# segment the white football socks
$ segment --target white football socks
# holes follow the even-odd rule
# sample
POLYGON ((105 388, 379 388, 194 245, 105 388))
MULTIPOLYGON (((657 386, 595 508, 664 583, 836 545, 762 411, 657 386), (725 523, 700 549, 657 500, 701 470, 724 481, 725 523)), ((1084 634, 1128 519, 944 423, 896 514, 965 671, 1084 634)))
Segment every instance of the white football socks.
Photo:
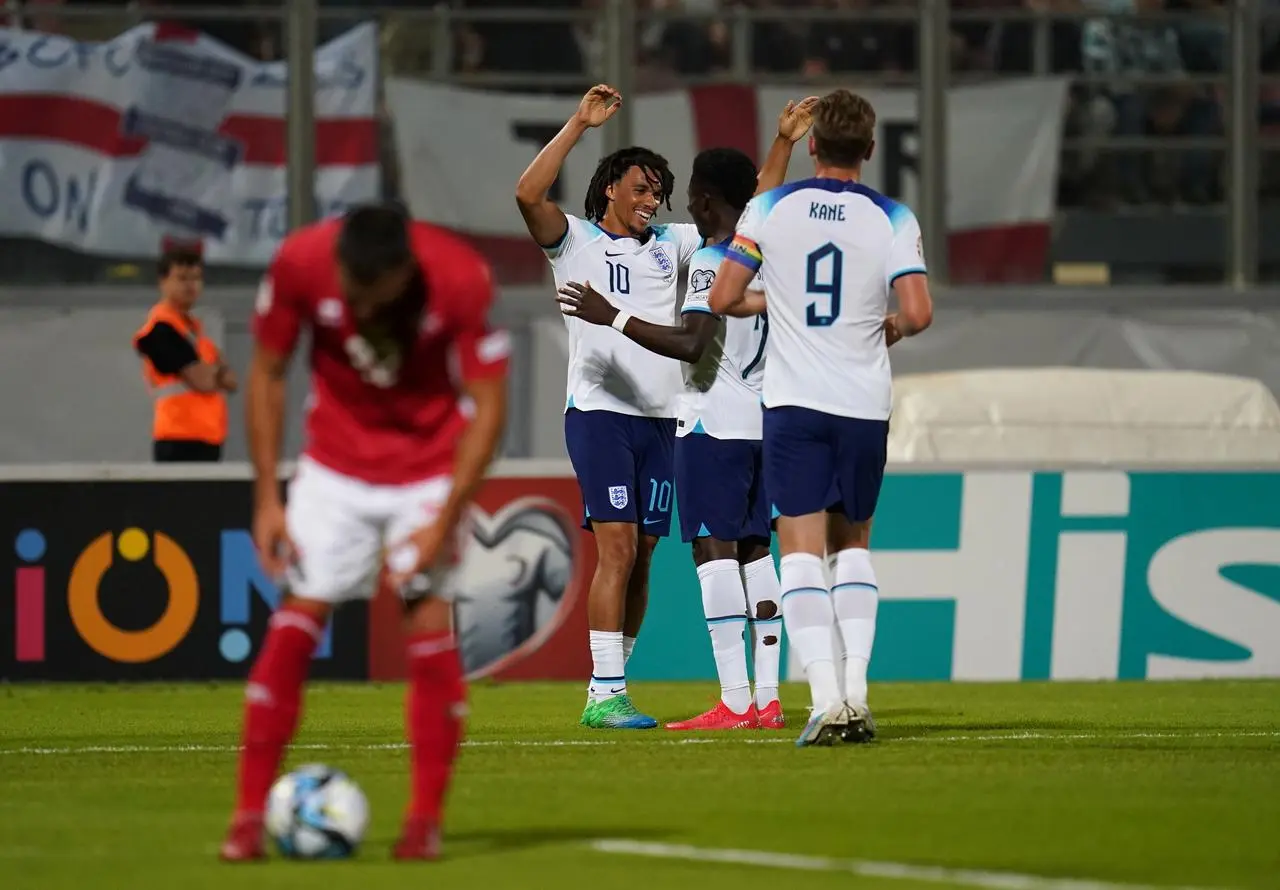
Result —
POLYGON ((724 704, 737 715, 747 712, 751 703, 751 694, 747 668, 745 634, 747 618, 746 599, 741 572, 737 560, 713 560, 697 567, 697 573, 701 587, 703 607, 721 687, 721 697, 724 704))
POLYGON ((784 556, 781 561, 781 600, 787 636, 797 652, 811 686, 812 706, 815 711, 822 711, 840 702, 842 698, 834 662, 833 633, 834 618, 830 592, 827 588, 822 558, 812 554, 797 553, 784 556))
POLYGON ((781 644, 783 625, 780 601, 781 591, 776 568, 772 556, 767 556, 743 567, 748 606, 748 618, 753 640, 753 668, 755 687, 755 704, 762 710, 778 699, 781 644))
POLYGON ((625 666, 623 635, 621 631, 614 632, 589 630, 589 642, 593 665, 593 670, 588 692, 588 701, 593 703, 626 693, 625 666))
POLYGON ((638 638, 624 635, 622 639, 623 648, 624 668, 628 664, 634 650, 638 638))
POLYGON ((832 592, 834 609, 845 651, 845 698, 849 704, 867 705, 867 671, 873 648, 878 606, 878 586, 868 550, 860 548, 849 548, 837 553, 832 592))

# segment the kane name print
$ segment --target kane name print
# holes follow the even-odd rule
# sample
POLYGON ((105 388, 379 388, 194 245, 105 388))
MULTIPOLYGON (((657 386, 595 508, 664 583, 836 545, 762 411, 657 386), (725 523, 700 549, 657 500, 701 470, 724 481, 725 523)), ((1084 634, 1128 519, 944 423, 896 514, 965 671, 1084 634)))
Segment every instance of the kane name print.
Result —
POLYGON ((809 218, 821 221, 835 221, 842 222, 846 221, 844 204, 832 204, 814 201, 810 205, 809 218))

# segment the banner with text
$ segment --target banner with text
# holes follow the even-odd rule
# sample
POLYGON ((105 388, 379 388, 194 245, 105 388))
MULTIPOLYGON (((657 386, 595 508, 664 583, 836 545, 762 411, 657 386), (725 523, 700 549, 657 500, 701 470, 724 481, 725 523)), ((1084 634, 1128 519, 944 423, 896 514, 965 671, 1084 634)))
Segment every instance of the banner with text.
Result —
MULTIPOLYGON (((122 257, 154 257, 164 237, 203 241, 210 263, 265 266, 287 229, 285 92, 287 65, 257 62, 208 37, 148 24, 139 26, 106 43, 79 43, 67 37, 0 28, 0 188, 9 197, 0 209, 0 234, 37 238, 84 252, 122 257)), ((380 194, 376 114, 378 85, 377 26, 366 23, 316 49, 316 198, 319 211, 326 216, 380 194)))
MULTIPOLYGON (((251 485, 247 480, 87 481, 0 481, 0 538, 6 542, 0 572, 0 680, 190 680, 243 678, 258 650, 281 591, 261 569, 250 534, 251 485)), ((482 488, 470 515, 471 538, 461 569, 453 618, 467 675, 503 679, 576 679, 590 675, 585 597, 595 565, 589 537, 577 527, 582 507, 573 479, 506 475, 490 479, 482 488)), ((403 677, 403 613, 399 599, 385 589, 371 604, 360 600, 340 608, 316 654, 312 675, 323 678, 383 680, 403 677)))
MULTIPOLYGON (((889 473, 871 544, 882 597, 871 677, 876 680, 980 681, 1280 677, 1280 469, 1274 472, 1004 471, 889 473)), ((251 491, 248 481, 0 482, 0 537, 7 542, 0 570, 0 679, 105 680, 243 678, 280 592, 261 571, 247 530, 251 491)), ((487 482, 478 498, 454 616, 468 675, 506 680, 586 680, 590 672, 585 601, 594 566, 593 540, 576 527, 582 506, 571 476, 522 475, 515 460, 510 471, 487 482)), ((714 680, 715 671, 689 546, 666 538, 654 555, 648 616, 627 673, 632 680, 714 680)), ((316 676, 385 680, 403 677, 400 604, 385 592, 372 603, 341 608, 317 655, 316 676)))
MULTIPOLYGON (((1140 680, 1230 677, 1280 677, 1280 471, 1268 472, 1056 472, 1050 471, 890 472, 886 478, 870 545, 881 596, 870 677, 882 681, 1140 680)), ((655 598, 627 674, 634 679, 715 679, 696 578, 687 548, 664 541, 655 555, 651 587, 665 595, 655 598)), ((804 672, 789 652, 788 678, 802 681, 804 672)))
MULTIPOLYGON (((415 215, 471 236, 488 253, 506 281, 539 281, 547 263, 529 239, 511 196, 516 179, 540 148, 551 139, 577 107, 577 98, 484 92, 405 79, 388 78, 385 98, 394 123, 402 193, 415 215)), ((959 282, 1043 281, 1056 194, 1067 81, 1056 79, 1031 79, 955 88, 949 93, 948 172, 951 274, 959 282)), ((684 220, 684 185, 697 152, 712 147, 735 147, 761 162, 776 132, 777 117, 787 100, 805 95, 804 87, 709 86, 640 96, 629 102, 638 141, 662 153, 670 162, 678 183, 673 219, 684 220)), ((863 172, 866 183, 911 205, 918 203, 917 90, 875 88, 862 91, 877 110, 877 147, 863 172)), ((552 195, 568 212, 581 214, 586 187, 602 151, 602 130, 589 130, 567 161, 552 195)), ((793 155, 788 180, 812 175, 812 162, 802 142, 793 155)))

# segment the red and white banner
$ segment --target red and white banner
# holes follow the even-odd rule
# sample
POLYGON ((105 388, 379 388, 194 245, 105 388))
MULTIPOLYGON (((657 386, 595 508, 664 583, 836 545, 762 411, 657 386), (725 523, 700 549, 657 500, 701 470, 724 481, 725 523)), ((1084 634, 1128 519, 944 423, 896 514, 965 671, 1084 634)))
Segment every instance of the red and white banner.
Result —
MULTIPOLYGON (((106 43, 88 44, 57 35, 0 28, 0 194, 0 234, 37 238, 90 253, 134 257, 154 256, 164 236, 203 240, 207 259, 218 264, 265 265, 286 231, 285 108, 286 64, 257 62, 208 37, 155 25, 142 25, 106 43)), ((379 78, 376 25, 361 25, 316 50, 316 190, 319 209, 325 216, 378 195, 380 187, 376 106, 379 78)))
MULTIPOLYGON (((402 194, 416 215, 471 236, 491 256, 505 281, 542 281, 547 264, 529 240, 514 204, 513 189, 520 172, 577 107, 577 98, 491 93, 392 78, 386 84, 386 101, 395 125, 402 194)), ((1062 124, 1067 94, 1066 80, 1036 79, 953 88, 948 102, 949 208, 951 273, 957 282, 1042 281, 1056 196, 1062 124)), ((666 155, 680 183, 688 175, 696 152, 711 147, 737 147, 760 161, 776 132, 776 120, 787 99, 806 95, 804 87, 713 86, 641 96, 630 102, 635 140, 666 155)), ((911 205, 917 203, 917 92, 913 89, 870 89, 861 91, 876 107, 878 118, 877 149, 864 171, 866 183, 911 205)), ((558 186, 557 199, 568 212, 581 213, 586 186, 601 154, 601 130, 592 130, 570 156, 558 186)), ((802 142, 793 157, 788 179, 812 176, 812 167, 802 142)), ((683 186, 673 198, 674 220, 685 220, 683 186)))

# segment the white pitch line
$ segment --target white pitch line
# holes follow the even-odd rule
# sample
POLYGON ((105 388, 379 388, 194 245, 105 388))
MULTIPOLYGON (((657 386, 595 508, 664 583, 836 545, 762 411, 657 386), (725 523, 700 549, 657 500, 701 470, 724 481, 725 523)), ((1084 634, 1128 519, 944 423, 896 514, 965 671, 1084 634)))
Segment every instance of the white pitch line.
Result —
POLYGON ((1126 740, 1181 739, 1250 738, 1280 737, 1280 730, 1246 731, 1214 731, 1109 733, 1093 732, 1074 733, 1033 731, 1001 734, 985 734, 977 735, 965 734, 909 737, 893 739, 892 743, 930 743, 999 742, 1033 740, 1126 740))
MULTIPOLYGON (((1073 741, 1092 740, 1120 741, 1131 740, 1185 740, 1239 738, 1279 738, 1280 730, 1270 731, 1087 733, 1027 732, 1004 734, 918 736, 884 740, 881 744, 892 746, 903 744, 931 744, 996 743, 1065 740, 1073 741)), ((713 744, 793 744, 792 738, 768 737, 763 738, 732 735, 713 737, 665 738, 645 742, 646 736, 635 734, 622 739, 512 740, 473 740, 464 742, 464 747, 564 748, 614 746, 631 742, 649 745, 675 746, 713 744)), ((50 756, 55 755, 188 753, 237 753, 241 747, 234 745, 185 744, 181 745, 107 745, 0 748, 0 755, 50 756)), ((354 744, 332 743, 306 743, 290 746, 294 751, 395 751, 409 748, 406 743, 368 743, 354 744)))
POLYGON ((1191 888, 1159 887, 1074 878, 1058 878, 1011 872, 953 868, 902 863, 832 858, 759 851, 716 848, 618 839, 591 841, 589 847, 600 852, 672 860, 754 866, 802 871, 851 873, 859 876, 960 885, 995 890, 1195 890, 1191 888))

